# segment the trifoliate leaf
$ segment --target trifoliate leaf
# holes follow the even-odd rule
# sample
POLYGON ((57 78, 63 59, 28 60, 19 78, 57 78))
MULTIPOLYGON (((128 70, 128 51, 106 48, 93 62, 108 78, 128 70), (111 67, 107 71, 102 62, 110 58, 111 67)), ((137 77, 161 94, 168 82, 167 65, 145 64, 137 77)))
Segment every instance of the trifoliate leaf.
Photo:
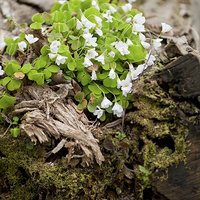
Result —
POLYGON ((95 9, 97 8, 91 7, 89 9, 85 10, 84 15, 86 18, 90 16, 90 15, 97 16, 98 16, 99 18, 100 14, 99 10, 95 9))
POLYGON ((47 68, 50 72, 55 73, 56 73, 61 69, 56 65, 52 65, 47 68))
POLYGON ((8 82, 12 79, 9 77, 5 77, 2 82, 3 87, 4 86, 8 84, 8 82))
POLYGON ((5 109, 10 106, 13 106, 16 99, 15 97, 8 96, 6 93, 0 100, 0 108, 5 109))
POLYGON ((52 75, 52 74, 48 69, 44 69, 43 74, 44 72, 45 80, 49 79, 52 75))
POLYGON ((52 13, 59 10, 61 6, 62 5, 58 2, 54 2, 56 3, 51 7, 51 13, 52 13))
POLYGON ((98 73, 97 72, 97 77, 102 80, 103 80, 107 77, 108 77, 109 72, 107 71, 103 71, 102 74, 98 73))
POLYGON ((46 45, 42 47, 40 51, 42 55, 48 55, 46 54, 50 53, 50 47, 46 45))
POLYGON ((106 117, 105 110, 100 118, 100 121, 105 121, 106 117))
POLYGON ((17 138, 16 137, 20 134, 20 128, 13 128, 15 129, 11 128, 10 131, 13 135, 13 137, 17 138))
POLYGON ((102 92, 96 84, 93 83, 88 86, 88 87, 90 91, 94 94, 100 95, 102 92))
POLYGON ((65 23, 64 23, 57 22, 53 23, 53 25, 57 32, 59 33, 68 31, 69 29, 65 23))
POLYGON ((14 91, 14 90, 19 88, 21 85, 21 80, 17 80, 13 79, 14 80, 11 80, 7 86, 8 90, 10 91, 14 91))
POLYGON ((76 68, 76 62, 74 61, 70 62, 68 62, 67 66, 69 70, 74 71, 76 68))
POLYGON ((72 50, 77 50, 80 46, 81 48, 81 42, 78 40, 74 41, 73 41, 71 46, 72 50))
POLYGON ((40 29, 42 28, 42 24, 37 22, 35 22, 30 25, 30 27, 33 29, 37 29, 35 30, 40 29))
POLYGON ((107 78, 103 80, 103 84, 104 86, 113 88, 117 87, 117 77, 114 79, 110 79, 108 76, 107 78))
MULTIPOLYGON (((89 112, 93 112, 92 113, 96 110, 97 106, 97 104, 95 103, 92 104, 90 101, 87 106, 87 110, 88 108, 89 112)), ((95 101, 94 100, 94 102, 95 102, 95 101)))
POLYGON ((32 20, 33 22, 44 23, 44 21, 41 14, 38 13, 32 16, 32 20))
POLYGON ((77 93, 74 97, 74 99, 78 102, 84 101, 83 100, 86 96, 84 92, 81 92, 77 93))
POLYGON ((87 106, 87 101, 88 100, 84 99, 78 104, 77 109, 82 110, 86 108, 87 106))
POLYGON ((42 59, 40 59, 36 62, 35 67, 35 69, 38 70, 44 68, 46 65, 46 61, 42 59))
POLYGON ((16 53, 18 48, 18 44, 16 43, 11 43, 11 44, 7 46, 6 51, 9 55, 14 55, 16 53))
POLYGON ((130 54, 126 55, 126 58, 130 60, 133 60, 135 62, 142 62, 144 60, 145 56, 144 52, 137 46, 135 45, 130 45, 128 49, 130 52, 130 54))
POLYGON ((7 64, 4 71, 5 71, 5 73, 9 76, 11 76, 21 68, 21 66, 17 63, 12 62, 12 63, 7 64))
POLYGON ((26 74, 27 73, 32 69, 32 65, 30 64, 27 64, 23 65, 23 67, 21 69, 22 72, 26 74))
POLYGON ((54 24, 54 22, 63 23, 61 22, 66 22, 66 16, 61 12, 57 10, 56 11, 52 13, 52 18, 51 20, 54 24))
POLYGON ((111 64, 107 63, 106 64, 102 66, 104 70, 109 70, 110 69, 110 65, 111 64))
POLYGON ((91 82, 92 82, 91 77, 90 73, 89 75, 88 72, 84 70, 85 71, 82 71, 78 72, 77 78, 79 82, 82 82, 80 83, 84 86, 91 82))
POLYGON ((52 19, 52 15, 49 13, 45 12, 41 14, 43 20, 46 21, 50 21, 52 19))

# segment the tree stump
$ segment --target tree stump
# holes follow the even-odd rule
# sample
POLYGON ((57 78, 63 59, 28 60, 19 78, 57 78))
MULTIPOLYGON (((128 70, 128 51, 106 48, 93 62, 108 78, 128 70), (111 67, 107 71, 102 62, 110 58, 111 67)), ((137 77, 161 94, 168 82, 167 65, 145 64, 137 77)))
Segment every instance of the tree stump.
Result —
POLYGON ((173 98, 177 100, 180 108, 181 108, 181 115, 183 123, 188 124, 189 132, 186 141, 190 142, 190 146, 188 148, 188 153, 186 156, 186 163, 181 162, 177 165, 170 166, 168 172, 168 178, 163 181, 155 180, 153 183, 157 190, 159 192, 169 199, 172 200, 200 200, 200 181, 199 177, 200 171, 200 126, 200 109, 199 111, 200 105, 199 101, 200 89, 200 61, 199 63, 200 54, 192 49, 181 39, 176 39, 170 42, 168 46, 166 46, 166 52, 169 57, 180 56, 175 60, 168 65, 160 72, 156 74, 156 78, 160 79, 160 82, 163 87, 164 88, 169 91, 173 98), (182 103, 186 100, 188 104, 182 103))

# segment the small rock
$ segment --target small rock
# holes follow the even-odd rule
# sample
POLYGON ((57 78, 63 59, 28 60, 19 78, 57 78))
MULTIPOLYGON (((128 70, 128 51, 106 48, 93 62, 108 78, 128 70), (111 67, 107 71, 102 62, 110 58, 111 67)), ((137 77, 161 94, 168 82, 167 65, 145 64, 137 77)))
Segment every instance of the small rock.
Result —
POLYGON ((21 3, 25 3, 34 6, 32 7, 36 6, 43 10, 44 11, 50 11, 51 7, 54 5, 55 1, 53 0, 20 0, 21 3))

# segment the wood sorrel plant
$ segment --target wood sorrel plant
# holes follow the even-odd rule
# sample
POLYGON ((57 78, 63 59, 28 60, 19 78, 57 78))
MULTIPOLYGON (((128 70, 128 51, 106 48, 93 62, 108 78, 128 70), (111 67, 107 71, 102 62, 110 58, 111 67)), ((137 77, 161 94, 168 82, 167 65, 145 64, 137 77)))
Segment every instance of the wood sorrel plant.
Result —
MULTIPOLYGON (((146 49, 150 46, 146 41, 146 37, 141 33, 146 31, 144 26, 145 18, 138 10, 132 8, 131 4, 120 3, 118 6, 108 0, 71 0, 67 1, 58 1, 51 9, 51 14, 47 13, 36 14, 32 18, 33 23, 29 26, 32 30, 27 34, 22 32, 18 38, 5 38, 6 52, 15 60, 7 60, 3 65, 4 71, 7 76, 0 81, 1 85, 6 86, 11 91, 19 89, 25 76, 30 80, 34 81, 39 85, 51 82, 52 74, 57 72, 62 69, 66 79, 70 79, 74 78, 81 83, 83 92, 74 96, 79 102, 79 108, 83 109, 86 108, 101 120, 105 120, 106 116, 105 112, 112 113, 118 117, 122 117, 124 113, 123 109, 126 103, 127 108, 131 107, 129 100, 131 99, 132 81, 136 80, 143 71, 149 66, 154 64, 155 57, 147 53, 146 49), (38 37, 39 32, 43 34, 42 38, 38 37), (46 40, 46 44, 39 48, 40 44, 44 44, 46 40)), ((0 100, 0 109, 4 109, 13 104, 15 98, 3 93, 0 100)), ((155 48, 159 47, 161 40, 154 40, 155 48)), ((172 28, 165 25, 163 31, 166 32, 172 28)))

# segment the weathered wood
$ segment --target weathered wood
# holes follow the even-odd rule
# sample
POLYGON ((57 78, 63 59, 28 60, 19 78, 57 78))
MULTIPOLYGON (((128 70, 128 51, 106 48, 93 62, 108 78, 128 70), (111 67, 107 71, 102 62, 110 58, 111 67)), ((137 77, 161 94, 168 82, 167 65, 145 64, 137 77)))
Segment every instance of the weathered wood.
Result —
POLYGON ((163 84, 168 84, 170 88, 174 90, 173 94, 172 95, 174 96, 186 98, 192 98, 196 97, 200 95, 200 69, 199 60, 196 55, 195 55, 191 53, 180 57, 171 63, 163 70, 156 76, 159 77, 163 82, 163 84))
MULTIPOLYGON (((175 97, 181 98, 181 101, 185 100, 190 106, 185 107, 181 102, 180 105, 182 104, 181 110, 181 114, 183 123, 188 123, 189 133, 186 141, 190 142, 191 145, 188 147, 189 152, 186 156, 186 163, 182 162, 177 165, 169 167, 168 174, 168 179, 161 182, 160 180, 154 180, 153 184, 161 194, 165 195, 168 199, 173 200, 200 200, 200 178, 199 180, 200 168, 200 122, 198 104, 198 97, 200 94, 200 71, 199 54, 190 48, 191 53, 186 54, 186 51, 179 54, 183 55, 168 65, 160 72, 156 75, 160 80, 163 87, 168 88, 172 96, 175 97)), ((185 47, 181 46, 184 48, 188 48, 186 44, 185 47)), ((174 48, 175 44, 170 47, 174 48)))

